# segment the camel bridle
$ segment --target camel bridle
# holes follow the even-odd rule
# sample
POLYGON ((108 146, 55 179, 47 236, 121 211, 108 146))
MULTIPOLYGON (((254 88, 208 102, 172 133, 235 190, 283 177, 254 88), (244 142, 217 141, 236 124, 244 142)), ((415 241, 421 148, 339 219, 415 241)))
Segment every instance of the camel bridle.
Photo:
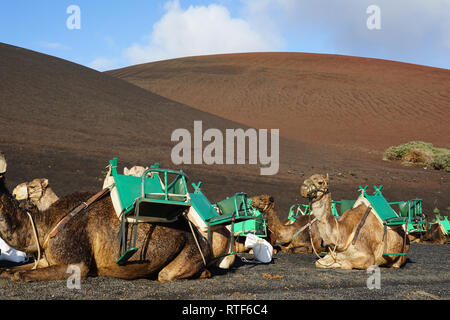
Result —
MULTIPOLYGON (((42 184, 43 183, 39 183, 39 187, 40 195, 38 199, 35 201, 39 201, 43 198, 45 190, 45 189, 42 184)), ((31 200, 31 196, 32 194, 36 194, 36 192, 32 193, 31 191, 34 191, 38 188, 31 188, 27 185, 26 187, 27 191, 27 198, 28 196, 31 200)))
POLYGON ((309 199, 310 205, 315 200, 319 200, 315 198, 319 197, 318 196, 319 192, 322 193, 322 196, 328 193, 329 193, 329 189, 323 189, 319 187, 314 183, 312 182, 313 183, 305 184, 304 185, 307 191, 307 198, 309 199))

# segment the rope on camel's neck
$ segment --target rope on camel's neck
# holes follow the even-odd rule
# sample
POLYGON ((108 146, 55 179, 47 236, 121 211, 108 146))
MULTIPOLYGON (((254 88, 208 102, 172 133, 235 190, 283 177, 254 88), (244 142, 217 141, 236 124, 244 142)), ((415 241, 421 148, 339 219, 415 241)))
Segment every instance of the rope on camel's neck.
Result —
POLYGON ((41 248, 37 231, 37 227, 36 226, 33 218, 31 214, 27 211, 26 212, 27 216, 28 215, 32 229, 38 253, 37 259, 35 259, 35 262, 33 267, 32 270, 34 270, 38 268, 38 265, 41 258, 41 248))
MULTIPOLYGON (((311 209, 309 215, 309 224, 310 224, 309 228, 309 232, 310 240, 313 251, 318 258, 319 258, 318 263, 326 267, 330 266, 336 262, 337 262, 337 258, 335 253, 338 246, 338 244, 335 244, 333 251, 329 251, 330 255, 333 259, 333 261, 329 264, 325 264, 320 261, 322 258, 317 252, 314 245, 312 237, 311 226, 311 216, 313 212, 312 203, 313 205, 313 198, 309 198, 309 206, 311 209)), ((335 221, 336 224, 337 234, 339 238, 336 243, 339 243, 340 238, 338 222, 337 221, 334 217, 332 217, 335 221)), ((321 191, 325 194, 329 192, 329 190, 324 191, 320 189, 315 189, 315 195, 317 195, 317 191, 321 191)))

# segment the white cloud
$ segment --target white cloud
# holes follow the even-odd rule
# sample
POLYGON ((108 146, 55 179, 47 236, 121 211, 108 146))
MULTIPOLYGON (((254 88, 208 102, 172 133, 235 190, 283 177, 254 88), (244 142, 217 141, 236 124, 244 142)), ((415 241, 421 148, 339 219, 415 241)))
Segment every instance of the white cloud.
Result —
POLYGON ((99 71, 105 71, 111 69, 116 65, 116 60, 114 59, 110 59, 101 57, 95 59, 90 63, 89 63, 88 67, 99 71))
POLYGON ((322 0, 318 1, 302 0, 240 0, 244 5, 248 21, 258 20, 269 21, 280 29, 283 36, 289 40, 290 48, 294 47, 296 51, 319 52, 333 53, 382 58, 424 64, 449 66, 448 58, 449 54, 450 33, 448 28, 450 19, 450 0, 349 0, 322 0), (366 21, 369 16, 366 12, 367 7, 375 4, 381 8, 381 30, 367 30, 366 21))
POLYGON ((124 51, 128 60, 134 64, 179 57, 222 53, 268 51, 275 51, 279 49, 280 44, 272 33, 269 37, 263 32, 254 28, 248 21, 241 18, 232 18, 227 8, 223 5, 213 4, 206 6, 191 6, 183 11, 177 0, 166 3, 166 13, 153 27, 151 34, 147 38, 147 43, 135 43, 124 51))

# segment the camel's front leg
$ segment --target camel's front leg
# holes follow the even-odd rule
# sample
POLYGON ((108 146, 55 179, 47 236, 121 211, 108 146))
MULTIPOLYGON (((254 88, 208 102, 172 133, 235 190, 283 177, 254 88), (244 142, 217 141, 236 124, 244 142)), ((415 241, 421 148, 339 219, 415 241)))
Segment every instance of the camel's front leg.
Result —
POLYGON ((341 264, 329 253, 324 257, 319 259, 315 262, 315 266, 318 268, 340 268, 341 266, 341 264))
POLYGON ((323 260, 325 261, 319 261, 323 259, 321 259, 316 262, 316 267, 327 268, 340 268, 345 270, 358 269, 364 270, 371 266, 375 264, 375 256, 369 251, 358 252, 353 250, 346 250, 348 251, 336 253, 334 259, 329 253, 323 260), (325 260, 326 259, 329 255, 331 257, 325 260))
POLYGON ((30 263, 28 264, 22 265, 4 269, 0 270, 0 277, 3 278, 9 278, 15 273, 19 271, 30 270, 33 268, 34 264, 35 263, 30 263))
MULTIPOLYGON (((30 263, 1 270, 0 271, 0 278, 11 278, 12 275, 17 272, 22 271, 32 270, 35 264, 33 261, 32 263, 30 263)), ((38 268, 43 268, 48 267, 48 264, 47 259, 43 258, 39 260, 38 264, 38 268)))
POLYGON ((73 274, 70 272, 69 266, 78 267, 80 272, 79 274, 80 280, 86 279, 89 269, 83 262, 78 264, 64 265, 58 265, 32 270, 22 271, 18 271, 14 273, 11 277, 12 280, 17 281, 24 281, 28 282, 35 281, 62 280, 65 280, 73 274))

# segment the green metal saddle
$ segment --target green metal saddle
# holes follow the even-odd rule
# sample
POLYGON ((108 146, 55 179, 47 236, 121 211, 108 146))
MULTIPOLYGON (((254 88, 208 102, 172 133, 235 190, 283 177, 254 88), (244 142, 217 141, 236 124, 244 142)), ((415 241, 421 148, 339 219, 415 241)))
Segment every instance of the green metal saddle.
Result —
POLYGON ((436 224, 437 223, 441 225, 444 233, 445 235, 449 235, 450 233, 450 221, 448 220, 448 216, 444 216, 436 215, 436 219, 435 222, 430 222, 430 225, 436 224))
POLYGON ((406 201, 392 202, 388 203, 392 206, 398 206, 398 215, 402 217, 407 218, 408 222, 407 225, 407 229, 408 233, 421 232, 426 232, 426 223, 425 216, 422 212, 422 199, 414 199, 406 201))
POLYGON ((111 175, 114 179, 114 186, 117 190, 121 211, 120 217, 121 221, 121 225, 118 236, 120 241, 119 257, 115 263, 122 264, 126 263, 137 250, 136 243, 138 224, 141 222, 164 223, 170 223, 176 221, 185 210, 190 207, 191 203, 186 183, 186 175, 181 171, 165 169, 160 169, 157 163, 143 173, 141 177, 122 175, 117 172, 117 157, 110 161, 111 169, 111 175), (128 225, 132 226, 129 233, 128 230, 128 225))
MULTIPOLYGON (((381 193, 382 185, 378 187, 374 185, 375 192, 373 195, 369 195, 366 193, 367 185, 364 187, 358 186, 361 193, 361 197, 365 198, 369 203, 375 213, 381 220, 384 226, 399 227, 406 224, 406 231, 407 227, 408 220, 406 217, 402 217, 397 214, 381 193)), ((407 253, 401 252, 399 253, 382 253, 386 256, 397 255, 407 255, 407 253)), ((404 244, 407 236, 407 232, 405 232, 405 239, 404 244)), ((357 203, 359 199, 361 198, 358 198, 357 203)))
MULTIPOLYGON (((230 251, 227 255, 234 254, 234 235, 240 231, 250 232, 245 225, 246 223, 255 224, 262 219, 265 228, 265 219, 256 215, 257 210, 251 207, 251 202, 246 193, 237 193, 233 196, 225 199, 215 204, 211 204, 201 190, 201 181, 197 184, 192 184, 194 192, 190 194, 192 208, 201 220, 203 225, 206 226, 208 242, 212 242, 211 233, 215 228, 219 228, 225 226, 230 226, 231 232, 230 251)), ((262 233, 257 235, 262 236, 262 233)), ((217 259, 222 257, 216 257, 217 259)))

